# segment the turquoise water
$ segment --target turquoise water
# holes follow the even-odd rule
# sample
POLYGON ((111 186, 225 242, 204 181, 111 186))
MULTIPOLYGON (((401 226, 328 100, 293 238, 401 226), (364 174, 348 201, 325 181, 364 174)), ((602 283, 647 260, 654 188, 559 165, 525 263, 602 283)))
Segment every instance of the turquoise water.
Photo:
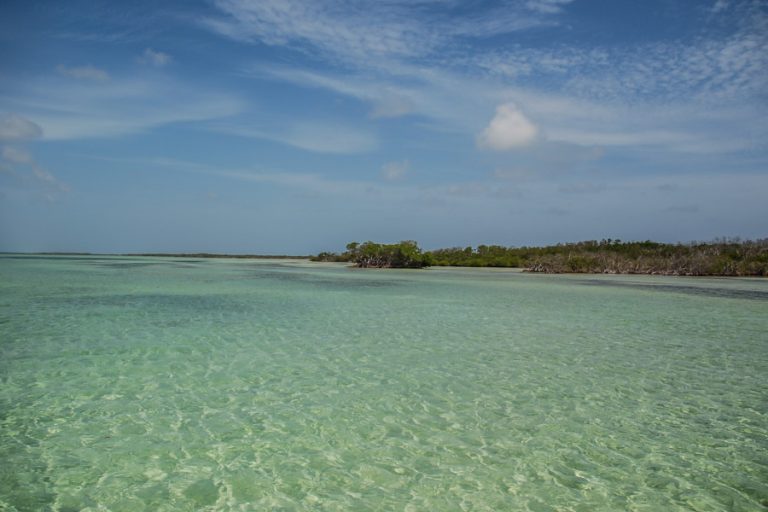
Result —
POLYGON ((0 264, 0 510, 110 511, 233 510, 477 510, 584 511, 767 510, 768 506, 768 280, 532 275, 509 271, 446 269, 377 271, 306 262, 103 257, 38 257, 3 255, 0 264))

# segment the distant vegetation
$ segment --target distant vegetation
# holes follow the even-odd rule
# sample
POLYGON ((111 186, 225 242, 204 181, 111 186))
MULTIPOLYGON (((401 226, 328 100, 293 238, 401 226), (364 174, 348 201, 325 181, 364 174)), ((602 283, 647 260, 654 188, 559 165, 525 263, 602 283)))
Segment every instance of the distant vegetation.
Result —
POLYGON ((135 256, 158 257, 193 258, 227 258, 250 259, 307 259, 309 256, 276 255, 237 254, 202 253, 143 253, 137 254, 126 254, 123 256, 135 256))
POLYGON ((361 244, 353 241, 346 246, 347 251, 340 255, 333 253, 322 253, 311 259, 315 261, 334 261, 351 262, 361 268, 422 268, 431 265, 431 256, 427 253, 423 253, 415 241, 405 241, 395 244, 380 244, 369 241, 361 244))
POLYGON ((703 276, 708 275, 731 276, 768 276, 768 239, 757 240, 719 239, 712 242, 695 242, 687 244, 666 244, 649 241, 637 242, 623 242, 619 240, 606 239, 599 241, 587 241, 542 247, 510 247, 481 245, 477 247, 440 249, 429 252, 420 251, 416 242, 410 241, 387 245, 370 242, 348 244, 347 251, 341 254, 323 253, 311 259, 315 261, 337 261, 352 262, 361 267, 396 267, 419 268, 427 266, 516 267, 532 272, 559 273, 613 273, 703 276))

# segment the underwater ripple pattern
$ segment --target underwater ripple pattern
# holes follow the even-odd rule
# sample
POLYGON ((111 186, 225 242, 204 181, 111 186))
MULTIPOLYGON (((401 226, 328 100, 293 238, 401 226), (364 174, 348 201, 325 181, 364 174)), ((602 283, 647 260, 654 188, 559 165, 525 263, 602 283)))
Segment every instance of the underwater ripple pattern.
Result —
POLYGON ((516 510, 545 511, 648 510, 748 511, 768 509, 768 284, 765 280, 552 276, 488 270, 360 271, 339 266, 294 262, 152 258, 0 256, 0 510, 96 511, 293 510, 516 510))

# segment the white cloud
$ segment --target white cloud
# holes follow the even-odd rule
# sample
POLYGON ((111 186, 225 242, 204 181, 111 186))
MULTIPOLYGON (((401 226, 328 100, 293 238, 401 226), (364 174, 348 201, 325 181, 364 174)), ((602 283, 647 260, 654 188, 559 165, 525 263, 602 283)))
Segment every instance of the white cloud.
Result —
POLYGON ((109 79, 109 74, 105 71, 89 65, 76 67, 68 67, 60 64, 56 69, 60 74, 74 78, 86 80, 101 81, 105 81, 109 79))
POLYGON ((0 140, 20 140, 37 138, 41 136, 43 132, 39 125, 16 114, 10 113, 0 113, 0 140))
POLYGON ((405 160, 401 161, 395 161, 387 163, 382 167, 382 174, 385 179, 390 180, 396 180, 402 178, 408 170, 410 166, 409 161, 405 160))
POLYGON ((538 127, 529 120, 517 107, 514 103, 507 103, 498 106, 494 117, 488 126, 478 138, 478 145, 482 148, 500 151, 513 150, 531 145, 536 139, 539 133, 538 127))
POLYGON ((32 158, 29 153, 21 149, 15 147, 9 146, 4 146, 1 153, 3 159, 7 161, 12 163, 23 164, 27 164, 32 162, 32 158))
POLYGON ((142 55, 138 59, 139 63, 156 67, 164 67, 170 63, 172 59, 170 55, 166 53, 154 50, 150 48, 146 48, 142 55))

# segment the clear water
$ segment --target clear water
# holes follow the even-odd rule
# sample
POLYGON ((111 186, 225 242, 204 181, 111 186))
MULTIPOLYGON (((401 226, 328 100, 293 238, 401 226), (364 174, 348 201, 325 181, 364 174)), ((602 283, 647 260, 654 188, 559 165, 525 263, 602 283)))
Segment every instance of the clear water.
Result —
POLYGON ((100 257, 38 257, 3 255, 0 264, 0 510, 110 511, 259 510, 477 510, 584 511, 767 510, 768 501, 768 280, 528 275, 509 271, 442 269, 419 271, 353 270, 340 265, 297 262, 100 257))

